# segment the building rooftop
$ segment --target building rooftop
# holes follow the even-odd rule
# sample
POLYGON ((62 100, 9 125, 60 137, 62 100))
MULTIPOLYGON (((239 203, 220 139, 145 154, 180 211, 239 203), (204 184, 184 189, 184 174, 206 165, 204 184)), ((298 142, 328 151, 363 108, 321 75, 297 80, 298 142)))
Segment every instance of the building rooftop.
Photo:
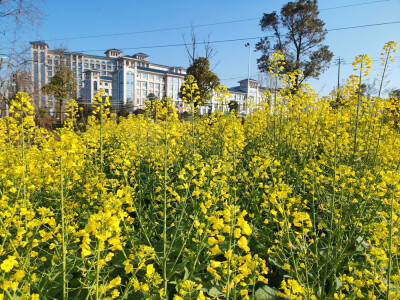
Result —
MULTIPOLYGON (((238 80, 239 84, 241 82, 246 82, 249 80, 247 78, 239 81, 238 80)), ((258 80, 255 80, 251 78, 250 77, 249 81, 258 82, 258 80)))
POLYGON ((227 88, 229 92, 230 92, 240 93, 245 95, 248 93, 244 91, 243 91, 240 86, 236 86, 236 87, 227 88))
POLYGON ((33 44, 48 45, 46 42, 42 41, 30 41, 29 43, 32 45, 33 44))
POLYGON ((144 53, 140 52, 133 55, 138 55, 147 56, 148 58, 148 55, 144 53))
POLYGON ((185 75, 186 74, 177 73, 169 71, 156 69, 152 68, 142 67, 137 67, 138 70, 148 71, 153 72, 167 74, 176 75, 184 77, 185 75))

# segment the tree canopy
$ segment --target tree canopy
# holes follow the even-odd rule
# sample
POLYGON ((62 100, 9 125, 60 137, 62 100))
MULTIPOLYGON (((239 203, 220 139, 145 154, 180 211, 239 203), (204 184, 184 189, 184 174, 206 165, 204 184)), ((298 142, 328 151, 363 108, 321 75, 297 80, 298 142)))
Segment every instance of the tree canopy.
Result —
MULTIPOLYGON (((187 71, 187 75, 192 75, 196 81, 199 91, 200 100, 195 104, 199 105, 203 105, 209 101, 215 88, 219 86, 220 81, 217 75, 210 70, 210 63, 208 59, 204 57, 199 57, 194 59, 192 64, 188 67, 187 71)), ((182 88, 181 86, 180 97, 182 98, 182 88)))
POLYGON ((61 63, 58 67, 59 69, 51 79, 49 83, 42 88, 42 92, 46 94, 54 97, 61 102, 66 99, 73 97, 76 91, 76 81, 74 77, 74 72, 65 65, 61 63))
POLYGON ((272 32, 274 36, 268 36, 261 39, 256 45, 256 49, 262 52, 262 56, 257 60, 260 71, 268 72, 271 63, 269 59, 270 54, 278 50, 282 52, 285 58, 285 63, 283 73, 289 73, 299 69, 303 72, 303 77, 297 76, 294 88, 298 88, 306 78, 316 78, 329 67, 329 63, 333 57, 333 53, 329 50, 328 46, 322 44, 328 31, 324 27, 325 23, 318 18, 319 12, 316 0, 300 0, 293 2, 289 2, 283 6, 279 15, 275 12, 264 14, 260 22, 261 29, 265 32, 272 32))

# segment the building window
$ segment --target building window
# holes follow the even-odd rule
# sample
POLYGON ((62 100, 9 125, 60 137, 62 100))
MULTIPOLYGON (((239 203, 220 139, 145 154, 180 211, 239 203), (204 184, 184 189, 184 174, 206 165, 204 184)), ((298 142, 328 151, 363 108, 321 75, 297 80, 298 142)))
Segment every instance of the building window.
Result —
POLYGON ((119 84, 119 100, 123 100, 123 90, 124 86, 123 84, 124 82, 123 77, 123 73, 124 72, 120 71, 119 78, 120 79, 119 84))
POLYGON ((86 62, 84 65, 85 68, 88 68, 88 64, 86 62))
POLYGON ((155 86, 156 89, 159 89, 160 88, 160 84, 158 83, 156 83, 155 86))
POLYGON ((90 64, 90 68, 93 69, 95 68, 95 65, 94 64, 90 64))
POLYGON ((52 70, 52 66, 48 66, 48 70, 52 70))
POLYGON ((154 87, 154 85, 151 81, 151 83, 149 83, 149 87, 152 88, 154 87))
POLYGON ((52 64, 52 60, 48 60, 48 64, 52 64))
POLYGON ((169 78, 169 84, 172 85, 173 83, 173 78, 169 78))
POLYGON ((52 76, 52 72, 48 72, 48 76, 52 76))
POLYGON ((111 65, 108 65, 107 68, 109 70, 111 70, 111 65))
POLYGON ((155 78, 156 80, 160 80, 160 76, 156 75, 155 78))
POLYGON ((133 90, 134 82, 133 84, 134 76, 133 72, 127 72, 126 87, 127 91, 127 95, 126 99, 129 101, 132 101, 133 99, 133 90))
POLYGON ((146 90, 142 90, 142 96, 145 97, 146 97, 146 90))
POLYGON ((102 69, 105 70, 106 70, 106 66, 104 65, 102 65, 102 69))
POLYGON ((96 66, 96 69, 100 69, 100 65, 98 63, 96 66))
POLYGON ((176 77, 175 80, 175 85, 178 85, 179 81, 176 77))
POLYGON ((147 82, 142 82, 142 88, 147 88, 147 82))
POLYGON ((74 68, 75 66, 76 68, 76 63, 75 62, 72 64, 74 68))
POLYGON ((42 86, 44 86, 46 82, 45 73, 45 65, 43 64, 41 64, 41 80, 42 86))
POLYGON ((142 76, 143 79, 147 79, 147 74, 143 73, 142 76))
POLYGON ((106 71, 102 71, 102 75, 106 75, 106 71))
POLYGON ((105 82, 105 86, 108 86, 108 82, 105 82))
POLYGON ((153 75, 149 75, 149 79, 152 80, 153 80, 153 75))
POLYGON ((139 87, 140 87, 140 81, 136 81, 136 86, 139 87))
POLYGON ((136 90, 136 95, 140 96, 140 90, 136 90))

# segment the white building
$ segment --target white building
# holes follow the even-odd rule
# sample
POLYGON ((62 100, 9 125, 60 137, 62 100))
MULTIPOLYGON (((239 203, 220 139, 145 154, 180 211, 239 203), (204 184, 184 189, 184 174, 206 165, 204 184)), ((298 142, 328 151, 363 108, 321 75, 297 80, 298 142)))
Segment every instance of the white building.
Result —
MULTIPOLYGON (((241 113, 249 111, 251 105, 256 106, 260 104, 263 100, 263 95, 266 89, 266 88, 260 86, 259 81, 252 79, 245 79, 238 81, 239 86, 228 88, 228 90, 231 96, 230 98, 227 98, 224 100, 235 101, 238 103, 239 112, 241 113), (247 87, 249 83, 249 88, 247 87)), ((218 102, 215 96, 213 96, 211 102, 206 106, 201 107, 201 113, 203 114, 216 111, 218 109, 222 110, 225 112, 229 112, 229 106, 227 102, 223 103, 218 102)))
POLYGON ((169 96, 178 104, 180 100, 178 94, 186 73, 185 69, 181 67, 172 67, 148 62, 148 55, 139 52, 133 55, 122 55, 123 52, 117 49, 110 49, 105 52, 105 56, 90 55, 79 52, 64 52, 57 50, 49 50, 49 46, 46 42, 36 41, 31 43, 32 75, 35 89, 34 104, 38 107, 54 108, 57 100, 40 92, 41 88, 47 84, 57 71, 59 63, 64 63, 73 71, 77 86, 75 98, 85 103, 91 102, 95 93, 101 88, 109 95, 113 106, 120 107, 124 105, 129 105, 131 109, 142 108, 147 97, 150 93, 154 93, 157 97, 169 96))

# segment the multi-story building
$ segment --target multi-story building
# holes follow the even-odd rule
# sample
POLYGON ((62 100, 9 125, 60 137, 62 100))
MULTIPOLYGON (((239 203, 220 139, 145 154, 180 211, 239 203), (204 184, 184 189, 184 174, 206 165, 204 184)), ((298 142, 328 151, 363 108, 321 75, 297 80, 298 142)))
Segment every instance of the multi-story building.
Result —
POLYGON ((132 110, 143 107, 145 100, 151 92, 158 97, 168 96, 178 104, 180 100, 178 94, 186 73, 185 69, 181 67, 172 67, 148 62, 148 55, 141 53, 137 53, 133 55, 122 55, 123 52, 117 49, 110 49, 105 52, 105 56, 90 55, 79 52, 67 52, 56 49, 50 51, 47 43, 40 41, 31 42, 32 74, 35 90, 34 102, 37 107, 46 107, 50 109, 55 107, 57 99, 41 93, 41 88, 47 84, 56 73, 60 63, 64 63, 73 71, 76 82, 76 99, 86 103, 91 102, 94 95, 99 89, 103 89, 110 97, 113 106, 120 107, 127 104, 132 110))
MULTIPOLYGON (((240 112, 248 113, 251 107, 257 106, 265 99, 264 93, 267 88, 261 86, 259 81, 252 79, 245 79, 238 81, 239 86, 228 88, 231 97, 224 100, 236 101, 240 112)), ((207 113, 210 111, 212 112, 218 109, 222 110, 226 112, 229 111, 229 106, 227 102, 223 103, 218 102, 215 96, 213 96, 210 103, 206 106, 203 106, 200 110, 202 114, 207 113)))

